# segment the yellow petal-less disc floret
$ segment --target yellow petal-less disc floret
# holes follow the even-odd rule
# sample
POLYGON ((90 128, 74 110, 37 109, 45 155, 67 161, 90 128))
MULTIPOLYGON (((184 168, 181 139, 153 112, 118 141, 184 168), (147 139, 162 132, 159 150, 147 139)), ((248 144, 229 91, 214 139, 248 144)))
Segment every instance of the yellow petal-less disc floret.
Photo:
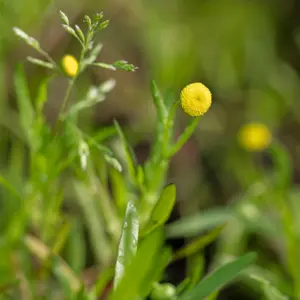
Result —
POLYGON ((212 96, 210 91, 206 86, 201 83, 194 83, 187 85, 181 92, 181 105, 184 111, 191 116, 195 116, 194 117, 202 115, 206 113, 210 107, 212 102, 212 96))
POLYGON ((271 142, 272 138, 272 135, 270 131, 267 126, 261 123, 248 123, 241 127, 238 136, 239 141, 242 147, 249 151, 261 151, 267 148, 271 142))
POLYGON ((71 55, 65 55, 62 60, 62 64, 63 68, 67 75, 71 76, 69 77, 73 77, 77 74, 78 70, 78 63, 75 57, 71 55))

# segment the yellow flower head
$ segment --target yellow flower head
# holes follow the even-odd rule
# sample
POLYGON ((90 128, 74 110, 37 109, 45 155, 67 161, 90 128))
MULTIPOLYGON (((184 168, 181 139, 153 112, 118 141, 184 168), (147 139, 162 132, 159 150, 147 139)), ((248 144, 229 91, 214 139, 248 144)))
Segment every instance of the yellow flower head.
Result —
POLYGON ((206 86, 201 83, 194 83, 187 85, 181 92, 181 105, 184 111, 188 114, 192 116, 198 116, 202 115, 206 113, 210 107, 212 102, 212 96, 210 91, 206 86))
POLYGON ((248 123, 243 126, 240 130, 238 136, 239 141, 242 146, 246 149, 250 151, 261 151, 267 148, 271 142, 272 138, 271 132, 269 131, 268 127, 263 124, 259 123, 248 123))
POLYGON ((71 76, 69 77, 73 77, 77 74, 78 70, 78 63, 75 57, 71 55, 65 55, 62 60, 62 64, 63 68, 67 75, 71 76))

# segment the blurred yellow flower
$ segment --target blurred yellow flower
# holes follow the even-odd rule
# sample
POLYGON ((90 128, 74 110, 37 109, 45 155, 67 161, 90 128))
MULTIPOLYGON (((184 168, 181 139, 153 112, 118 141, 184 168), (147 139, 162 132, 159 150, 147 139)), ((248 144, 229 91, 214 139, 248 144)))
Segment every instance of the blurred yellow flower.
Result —
POLYGON ((212 102, 212 96, 210 91, 206 86, 201 83, 194 83, 187 85, 181 92, 181 105, 184 111, 188 114, 192 116, 198 116, 202 115, 206 113, 210 107, 212 102))
POLYGON ((272 138, 271 132, 270 131, 267 126, 261 123, 248 123, 241 127, 240 132, 239 130, 238 138, 241 145, 242 146, 246 149, 250 151, 261 151, 267 148, 271 142, 272 138))
POLYGON ((63 68, 67 75, 71 76, 69 77, 73 77, 77 74, 78 70, 78 63, 75 57, 71 55, 65 55, 62 60, 62 64, 63 68))

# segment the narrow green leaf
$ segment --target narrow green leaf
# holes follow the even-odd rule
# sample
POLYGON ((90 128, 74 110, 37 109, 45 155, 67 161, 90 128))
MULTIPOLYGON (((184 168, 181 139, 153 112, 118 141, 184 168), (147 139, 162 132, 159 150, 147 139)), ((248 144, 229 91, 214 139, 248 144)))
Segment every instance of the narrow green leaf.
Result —
POLYGON ((197 118, 193 118, 190 123, 185 129, 178 139, 168 152, 168 157, 172 157, 173 156, 177 153, 193 134, 199 122, 200 118, 201 117, 195 117, 197 118))
POLYGON ((165 270, 168 265, 171 261, 172 256, 172 252, 171 248, 165 247, 157 254, 154 265, 153 264, 147 275, 142 282, 140 288, 140 294, 143 298, 147 297, 150 293, 152 284, 161 280, 165 270))
POLYGON ((127 170, 131 180, 134 184, 136 181, 136 161, 133 150, 131 146, 127 141, 123 132, 120 126, 116 120, 114 120, 114 124, 123 145, 123 146, 126 156, 127 170))
POLYGON ((38 41, 32 37, 31 37, 26 33, 22 30, 20 28, 14 27, 13 29, 14 33, 26 43, 33 48, 39 52, 41 51, 40 45, 38 41))
POLYGON ((17 93, 17 99, 19 111, 20 121, 23 128, 29 140, 31 133, 31 129, 34 119, 34 112, 30 97, 30 95, 24 71, 22 65, 18 65, 15 75, 14 81, 15 85, 16 95, 17 93))
POLYGON ((71 223, 71 230, 68 239, 66 247, 66 259, 71 268, 73 269, 76 274, 80 274, 83 270, 86 264, 86 249, 84 231, 84 227, 83 223, 80 219, 74 218, 71 223))
POLYGON ((162 231, 154 231, 141 241, 137 253, 132 262, 125 273, 115 291, 114 291, 109 299, 112 300, 122 300, 135 299, 141 295, 141 287, 145 285, 151 286, 152 283, 148 277, 149 273, 155 268, 157 260, 161 253, 161 249, 163 241, 162 231))
POLYGON ((173 260, 177 260, 194 254, 201 250, 208 245, 215 241, 219 236, 226 225, 222 225, 213 230, 206 234, 197 238, 176 252, 173 258, 173 260))
POLYGON ((129 200, 127 206, 123 223, 123 227, 119 246, 115 270, 114 285, 114 289, 116 289, 124 273, 131 262, 133 258, 136 254, 138 241, 139 227, 139 223, 137 211, 135 206, 133 202, 129 200))
POLYGON ((108 64, 100 62, 95 62, 91 65, 100 67, 114 71, 116 71, 116 67, 110 64, 108 64))
POLYGON ((155 81, 153 80, 152 79, 151 85, 152 95, 157 112, 159 121, 162 123, 167 119, 168 113, 167 109, 166 107, 162 96, 155 81))
POLYGON ((188 278, 190 278, 190 282, 186 290, 191 290, 199 282, 203 275, 205 271, 205 259, 202 251, 197 253, 187 258, 186 269, 186 273, 188 278))
POLYGON ((30 62, 36 65, 50 69, 54 69, 55 67, 52 63, 45 61, 29 56, 28 55, 27 60, 30 62))
POLYGON ((105 100, 105 96, 103 95, 99 95, 98 93, 97 97, 83 100, 78 102, 72 106, 68 112, 63 116, 64 119, 69 116, 73 116, 77 114, 81 111, 85 109, 90 108, 96 105, 96 104, 105 100))
POLYGON ((218 269, 214 271, 205 278, 191 290, 179 298, 179 300, 198 300, 204 297, 208 296, 217 290, 218 290, 231 281, 254 262, 257 256, 253 253, 248 253, 233 261, 222 266, 218 269))
POLYGON ((183 293, 189 285, 191 281, 192 280, 188 277, 187 277, 177 286, 176 291, 177 295, 179 295, 183 293))
POLYGON ((171 184, 167 186, 166 186, 162 192, 162 193, 153 210, 150 220, 150 224, 147 229, 146 227, 145 234, 147 234, 153 230, 157 227, 162 225, 166 223, 168 220, 175 204, 176 200, 176 188, 175 184, 171 184))
POLYGON ((0 186, 4 187, 10 194, 14 196, 20 200, 22 200, 22 197, 18 190, 12 185, 12 183, 7 180, 7 179, 0 175, 0 186))
POLYGON ((103 127, 95 133, 92 137, 92 139, 96 142, 101 142, 106 140, 116 135, 117 133, 116 128, 113 126, 106 126, 108 127, 103 127))
POLYGON ((91 51, 90 55, 84 60, 84 64, 86 65, 90 65, 94 63, 100 53, 102 49, 103 45, 99 43, 99 44, 96 45, 91 51))
POLYGON ((114 270, 113 268, 109 268, 102 271, 101 271, 98 278, 89 293, 89 299, 92 300, 97 300, 101 296, 105 289, 108 285, 112 279, 114 274, 114 270))
POLYGON ((179 220, 166 225, 166 233, 169 238, 186 237, 191 237, 196 236, 206 231, 219 226, 223 225, 232 219, 235 215, 229 209, 221 208, 215 208, 189 216, 184 217, 179 220))
POLYGON ((45 104, 47 100, 47 93, 48 83, 50 78, 47 78, 41 82, 38 88, 37 97, 36 95, 35 103, 36 109, 38 114, 41 114, 45 104))
POLYGON ((261 284, 263 291, 266 297, 266 299, 271 300, 288 300, 289 298, 285 295, 280 292, 271 282, 260 276, 254 275, 250 275, 250 277, 261 284))
POLYGON ((125 180, 121 173, 114 168, 113 167, 110 171, 110 176, 112 187, 112 192, 113 198, 116 204, 117 209, 119 213, 119 215, 124 215, 126 209, 127 203, 127 187, 125 183, 125 180))
POLYGON ((291 159, 286 148, 281 144, 278 142, 273 142, 269 150, 272 156, 273 161, 275 166, 274 166, 276 173, 275 172, 277 181, 280 186, 280 188, 285 188, 291 183, 292 169, 292 164, 291 159))

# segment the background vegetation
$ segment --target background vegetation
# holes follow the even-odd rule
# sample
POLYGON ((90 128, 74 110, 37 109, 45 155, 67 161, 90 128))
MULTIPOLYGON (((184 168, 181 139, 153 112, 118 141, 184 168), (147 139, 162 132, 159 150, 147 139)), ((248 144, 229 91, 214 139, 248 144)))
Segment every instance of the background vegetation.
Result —
MULTIPOLYGON (((134 150, 138 163, 143 164, 149 156, 157 122, 157 115, 151 94, 151 80, 155 79, 168 105, 179 98, 180 90, 190 82, 200 81, 209 87, 213 95, 213 106, 200 121, 193 136, 171 160, 165 185, 175 183, 177 193, 176 204, 166 226, 167 243, 175 252, 192 238, 199 237, 211 229, 216 237, 222 231, 215 243, 203 242, 199 255, 178 259, 167 268, 165 280, 177 286, 187 275, 204 273, 222 261, 254 250, 258 255, 256 263, 246 277, 221 292, 218 299, 260 299, 264 297, 275 299, 300 299, 299 238, 299 141, 297 137, 300 118, 299 112, 300 82, 299 76, 300 60, 299 2, 290 0, 259 1, 215 0, 130 1, 112 0, 94 1, 0 0, 0 215, 1 234, 0 239, 0 279, 4 300, 16 288, 20 294, 13 294, 14 299, 29 299, 29 287, 39 278, 38 292, 58 297, 60 292, 47 269, 54 263, 47 260, 50 252, 66 262, 77 276, 90 285, 99 278, 107 278, 99 289, 112 278, 111 264, 116 258, 120 232, 120 226, 126 207, 122 182, 112 165, 117 166, 114 158, 106 156, 96 147, 90 149, 94 164, 88 175, 83 174, 75 148, 78 136, 71 129, 67 140, 49 147, 48 140, 52 138, 40 122, 35 128, 37 152, 29 142, 26 127, 31 121, 26 107, 20 107, 20 99, 24 99, 23 72, 18 63, 23 62, 31 98, 45 102, 42 113, 50 127, 55 124, 68 84, 68 78, 60 74, 49 82, 45 101, 45 81, 50 71, 25 61, 27 56, 37 57, 36 52, 17 38, 12 31, 15 26, 35 37, 56 62, 60 62, 64 54, 71 54, 79 58, 80 48, 78 41, 63 29, 59 17, 59 9, 67 13, 71 24, 81 25, 83 17, 103 10, 112 24, 105 30, 100 32, 96 39, 102 42, 101 61, 111 63, 123 58, 139 68, 136 72, 115 72, 102 68, 89 68, 77 81, 70 98, 73 103, 83 99, 91 86, 97 86, 111 78, 116 79, 116 85, 106 96, 104 101, 80 114, 78 122, 82 131, 105 147, 111 148, 122 165, 127 163, 112 120, 117 119, 134 150), (273 143, 267 150, 253 153, 242 147, 237 140, 240 127, 249 122, 258 122, 267 125, 273 137, 273 143), (118 199, 117 211, 110 209, 110 198, 118 199), (99 243, 100 238, 107 239, 107 243, 99 243), (201 266, 196 271, 190 266, 201 266)), ((178 136, 190 121, 190 117, 178 111, 174 135, 178 136)), ((79 144, 84 154, 84 144, 79 144)))

